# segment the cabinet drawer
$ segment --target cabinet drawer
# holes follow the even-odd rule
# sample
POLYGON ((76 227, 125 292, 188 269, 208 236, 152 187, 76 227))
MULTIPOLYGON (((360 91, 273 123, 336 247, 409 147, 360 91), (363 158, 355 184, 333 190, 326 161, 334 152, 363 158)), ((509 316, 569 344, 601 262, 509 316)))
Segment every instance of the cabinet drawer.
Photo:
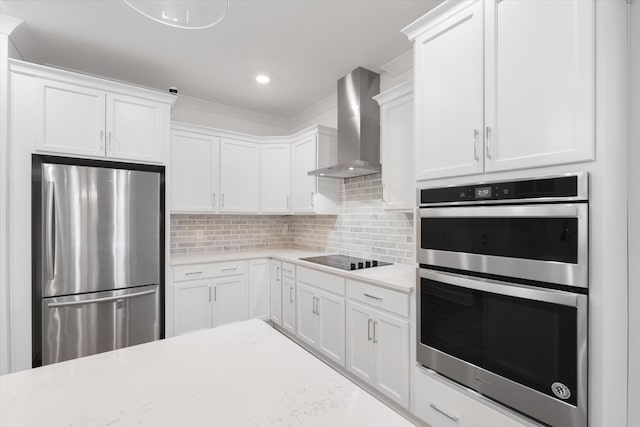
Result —
POLYGON ((366 303, 375 307, 395 313, 405 317, 409 317, 409 295, 377 286, 352 280, 347 280, 347 296, 355 300, 366 303))
POLYGON ((297 267, 297 280, 306 284, 343 296, 345 295, 345 279, 341 277, 302 267, 297 267))
POLYGON ((296 275, 296 272, 295 265, 290 263, 283 262, 282 265, 283 276, 288 278, 295 279, 296 275))
POLYGON ((247 272, 247 261, 236 261, 234 262, 211 263, 203 264, 198 264, 179 266, 174 267, 174 281, 181 281, 195 279, 226 276, 244 274, 247 272))
POLYGON ((488 426, 505 427, 522 427, 535 425, 530 423, 524 424, 470 397, 437 379, 427 372, 420 368, 416 368, 414 410, 416 416, 433 426, 444 427, 484 427, 488 426))

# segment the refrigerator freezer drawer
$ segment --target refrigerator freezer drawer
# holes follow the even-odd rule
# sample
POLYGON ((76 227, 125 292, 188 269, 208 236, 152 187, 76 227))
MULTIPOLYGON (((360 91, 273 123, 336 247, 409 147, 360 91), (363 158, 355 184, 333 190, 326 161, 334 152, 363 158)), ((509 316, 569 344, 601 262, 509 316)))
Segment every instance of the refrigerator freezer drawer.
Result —
POLYGON ((60 297, 44 298, 42 302, 42 324, 43 328, 42 339, 42 364, 45 365, 143 343, 159 339, 160 321, 160 293, 159 284, 126 289, 60 297))

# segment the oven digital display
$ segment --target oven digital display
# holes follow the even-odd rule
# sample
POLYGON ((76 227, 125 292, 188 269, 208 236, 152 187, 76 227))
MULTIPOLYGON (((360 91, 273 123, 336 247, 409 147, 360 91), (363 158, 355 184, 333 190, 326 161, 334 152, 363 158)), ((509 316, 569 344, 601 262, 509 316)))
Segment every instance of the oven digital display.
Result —
POLYGON ((485 198, 491 198, 491 187, 478 187, 476 188, 475 189, 475 197, 480 199, 485 198))

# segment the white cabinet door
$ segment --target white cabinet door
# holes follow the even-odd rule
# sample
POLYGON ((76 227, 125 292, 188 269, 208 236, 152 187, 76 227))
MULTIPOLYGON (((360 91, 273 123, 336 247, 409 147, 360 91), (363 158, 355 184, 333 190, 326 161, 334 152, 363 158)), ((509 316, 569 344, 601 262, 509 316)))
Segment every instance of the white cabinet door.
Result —
POLYGON ((189 332, 204 329, 212 328, 211 280, 205 281, 197 281, 178 283, 174 283, 174 335, 180 335, 189 332))
POLYGON ((347 338, 347 352, 346 369, 371 385, 374 385, 374 371, 375 357, 373 338, 373 332, 374 310, 360 304, 348 301, 346 305, 347 313, 346 340, 347 338))
POLYGON ((413 87, 412 83, 405 83, 387 91, 375 98, 381 105, 380 109, 381 121, 380 127, 381 131, 382 196, 383 208, 387 210, 411 210, 416 206, 415 179, 413 172, 414 141, 414 122, 413 87))
POLYGON ((292 192, 292 213, 311 213, 315 212, 315 200, 317 188, 317 180, 315 176, 307 176, 308 172, 317 168, 317 149, 316 136, 310 136, 293 144, 292 149, 291 174, 292 192))
POLYGON ((212 284, 213 292, 213 325, 214 327, 229 323, 247 320, 247 278, 244 274, 243 276, 233 276, 225 278, 214 279, 212 284))
POLYGON ((252 319, 256 318, 264 320, 269 320, 270 316, 270 262, 267 258, 260 260, 254 260, 250 261, 249 278, 249 312, 248 317, 252 319))
POLYGON ((107 156, 112 158, 119 159, 158 162, 162 162, 162 149, 168 136, 169 116, 169 106, 164 104, 140 98, 117 94, 107 94, 106 104, 107 140, 107 156))
POLYGON ((174 131, 172 135, 171 152, 171 166, 172 170, 171 179, 171 199, 173 212, 213 212, 217 211, 219 175, 219 138, 203 134, 174 131))
POLYGON ((58 153, 104 157, 106 136, 105 109, 106 96, 105 92, 59 82, 43 80, 38 80, 39 86, 36 94, 35 117, 35 138, 36 150, 41 151, 58 153))
POLYGON ((482 139, 484 106, 484 79, 483 75, 484 53, 483 1, 478 1, 421 35, 415 42, 416 79, 415 83, 416 139, 415 172, 418 180, 483 173, 482 139))
POLYGON ((409 405, 409 321, 376 311, 374 325, 375 359, 376 357, 375 387, 389 398, 406 407, 409 405))
POLYGON ((320 351, 343 367, 345 366, 345 301, 343 297, 339 297, 320 291, 316 291, 316 313, 320 319, 320 326, 318 348, 320 351))
POLYGON ((260 182, 261 194, 261 212, 266 213, 290 213, 291 163, 291 144, 270 144, 261 146, 261 178, 260 182))
POLYGON ((270 317, 272 322, 278 325, 282 325, 282 264, 278 261, 270 261, 270 317))
POLYGON ((258 212, 260 207, 259 186, 260 173, 259 154, 259 146, 253 143, 222 138, 221 143, 220 189, 221 195, 220 212, 236 212, 243 213, 258 212))
POLYGON ((486 104, 485 113, 487 146, 486 151, 487 171, 517 169, 563 163, 592 160, 594 154, 594 0, 539 1, 535 0, 503 1, 491 0, 486 3, 486 104))
POLYGON ((282 328, 294 334, 296 331, 296 289, 295 280, 288 277, 284 277, 282 283, 282 328))
POLYGON ((317 348, 319 341, 320 325, 319 316, 316 314, 317 300, 314 289, 301 284, 298 281, 297 286, 297 337, 310 346, 317 348))

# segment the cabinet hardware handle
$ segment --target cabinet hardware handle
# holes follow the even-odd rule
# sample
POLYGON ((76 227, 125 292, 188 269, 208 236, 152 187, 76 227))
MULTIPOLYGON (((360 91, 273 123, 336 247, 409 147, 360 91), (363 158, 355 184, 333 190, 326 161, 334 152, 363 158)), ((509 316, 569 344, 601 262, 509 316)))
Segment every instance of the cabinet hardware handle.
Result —
POLYGON ((220 271, 224 271, 223 272, 229 271, 233 271, 237 270, 237 267, 231 267, 229 268, 225 268, 220 271))
POLYGON ((382 184, 381 191, 381 200, 384 204, 385 200, 384 195, 385 184, 382 184))
POLYGON ((293 287, 290 287, 290 302, 292 303, 294 302, 293 297, 293 287))
POLYGON ((224 194, 223 192, 221 195, 221 207, 224 208, 225 203, 225 199, 224 194))
POLYGON ((378 342, 377 337, 377 326, 378 322, 376 321, 374 321, 373 324, 373 343, 377 343, 378 342))
POLYGON ((374 299, 380 301, 382 301, 382 298, 380 297, 378 297, 365 293, 363 295, 369 298, 374 299))
POLYGON ((214 193, 216 192, 212 193, 212 206, 215 207, 216 205, 216 193, 214 193))
POLYGON ((112 133, 110 130, 108 133, 108 148, 111 152, 112 150, 112 133))
POLYGON ((367 330, 368 337, 368 341, 371 341, 372 339, 371 331, 372 323, 372 319, 368 319, 368 332, 367 330))
POLYGON ((316 297, 311 297, 313 298, 312 303, 312 313, 315 314, 316 314, 315 307, 315 303, 316 297))
POLYGON ((286 206, 288 210, 290 207, 290 197, 288 194, 286 197, 286 206))
POLYGON ((195 275, 199 275, 203 273, 202 271, 196 271, 192 272, 186 272, 185 274, 186 276, 195 275))
POLYGON ((477 161, 479 161, 478 150, 478 140, 480 131, 478 129, 474 129, 474 159, 477 161))
POLYGON ((101 130, 100 133, 100 149, 103 150, 105 149, 104 144, 104 130, 101 130))
POLYGON ((319 308, 319 298, 316 297, 316 314, 319 315, 320 315, 319 308))
POLYGON ((491 128, 492 127, 486 126, 486 147, 487 151, 486 155, 488 159, 492 159, 491 147, 490 142, 491 132, 491 128))
POLYGON ((213 300, 216 301, 217 299, 217 288, 215 285, 213 288, 214 295, 213 296, 213 300))
POLYGON ((313 208, 315 207, 314 198, 314 192, 311 192, 311 207, 313 208))
POLYGON ((210 303, 212 299, 211 294, 211 287, 208 287, 208 300, 210 303))
POLYGON ((278 265, 277 270, 276 279, 278 282, 281 281, 281 269, 278 265))
POLYGON ((441 409, 433 402, 431 402, 429 406, 436 411, 450 419, 455 422, 458 422, 459 418, 456 416, 452 415, 441 409))

